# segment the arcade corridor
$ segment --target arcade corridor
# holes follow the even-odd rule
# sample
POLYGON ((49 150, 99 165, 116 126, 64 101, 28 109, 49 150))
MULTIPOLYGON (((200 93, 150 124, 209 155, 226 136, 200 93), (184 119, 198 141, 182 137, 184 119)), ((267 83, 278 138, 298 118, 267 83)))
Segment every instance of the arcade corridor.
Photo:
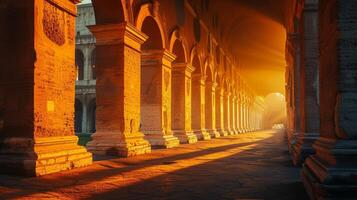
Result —
POLYGON ((113 158, 95 162, 92 166, 38 178, 19 178, 0 176, 0 199, 6 199, 23 198, 40 200, 45 199, 96 199, 100 200, 107 199, 115 199, 136 200, 140 199, 155 200, 188 200, 195 199, 208 200, 259 199, 300 200, 307 199, 307 195, 299 178, 301 168, 292 166, 287 148, 285 135, 283 131, 275 130, 266 130, 200 142, 195 144, 185 145, 172 149, 165 149, 155 150, 149 155, 123 159, 117 159, 113 158))

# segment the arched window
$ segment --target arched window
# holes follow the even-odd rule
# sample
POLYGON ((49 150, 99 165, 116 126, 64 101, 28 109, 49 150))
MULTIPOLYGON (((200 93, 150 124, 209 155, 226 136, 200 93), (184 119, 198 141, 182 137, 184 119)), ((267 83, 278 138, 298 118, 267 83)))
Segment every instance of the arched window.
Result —
POLYGON ((84 56, 81 50, 77 49, 76 48, 75 55, 75 62, 77 71, 76 80, 83 80, 84 78, 84 56))

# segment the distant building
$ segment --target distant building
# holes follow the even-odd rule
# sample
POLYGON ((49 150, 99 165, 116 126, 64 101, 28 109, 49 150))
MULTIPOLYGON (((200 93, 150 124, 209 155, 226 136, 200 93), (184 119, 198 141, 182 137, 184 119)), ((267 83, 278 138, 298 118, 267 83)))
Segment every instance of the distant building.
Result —
POLYGON ((96 95, 95 55, 95 39, 87 27, 95 24, 95 17, 93 8, 91 3, 87 3, 78 5, 78 16, 76 20, 76 48, 75 57, 77 69, 76 91, 75 100, 75 132, 80 134, 81 133, 94 133, 96 129, 95 126, 96 95))

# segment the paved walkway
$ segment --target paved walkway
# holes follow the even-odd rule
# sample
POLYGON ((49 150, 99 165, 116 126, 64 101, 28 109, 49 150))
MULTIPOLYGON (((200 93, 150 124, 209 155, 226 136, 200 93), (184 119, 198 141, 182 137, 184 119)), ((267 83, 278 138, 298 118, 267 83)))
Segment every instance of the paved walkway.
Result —
POLYGON ((159 199, 165 199, 186 200, 191 199, 200 200, 211 199, 215 200, 232 199, 292 199, 301 200, 308 199, 299 177, 299 168, 292 167, 288 153, 283 132, 269 130, 232 136, 200 142, 196 144, 185 145, 172 149, 165 149, 155 150, 150 154, 133 158, 109 159, 97 161, 90 167, 68 171, 37 178, 23 178, 0 175, 0 199, 98 199, 102 200, 107 199, 123 200, 136 199, 140 200, 159 199))

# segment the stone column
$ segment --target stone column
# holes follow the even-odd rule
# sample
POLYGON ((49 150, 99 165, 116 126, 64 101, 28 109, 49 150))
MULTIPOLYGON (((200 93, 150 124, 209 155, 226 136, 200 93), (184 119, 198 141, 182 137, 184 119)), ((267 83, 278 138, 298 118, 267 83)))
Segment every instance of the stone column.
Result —
POLYGON ((302 17, 303 21, 303 33, 301 39, 302 46, 300 79, 301 83, 300 113, 301 117, 300 122, 301 131, 297 132, 295 144, 292 147, 292 153, 293 163, 296 165, 301 165, 307 156, 314 153, 312 146, 313 142, 319 137, 319 128, 320 124, 318 98, 318 90, 317 86, 318 78, 318 9, 318 0, 306 1, 302 17))
POLYGON ((250 122, 251 118, 251 112, 250 114, 251 110, 251 102, 248 96, 246 107, 246 111, 247 119, 246 121, 247 125, 247 131, 250 132, 251 132, 251 120, 250 122))
POLYGON ((237 117, 238 129, 239 133, 243 133, 242 124, 242 114, 241 101, 242 101, 240 92, 238 92, 237 103, 237 117))
POLYGON ((224 118, 223 101, 222 91, 223 91, 222 87, 217 87, 216 90, 216 128, 217 130, 220 134, 220 136, 225 136, 227 135, 225 131, 224 130, 224 121, 223 123, 224 118))
POLYGON ((173 63, 172 82, 172 126, 172 130, 174 135, 179 139, 181 143, 193 143, 197 142, 197 137, 193 134, 192 130, 191 119, 191 108, 192 110, 191 101, 191 93, 192 87, 191 89, 193 67, 185 63, 173 63))
POLYGON ((234 135, 234 134, 231 129, 231 106, 230 102, 231 94, 229 91, 225 91, 224 96, 224 116, 225 116, 224 120, 225 126, 224 125, 225 130, 228 134, 229 135, 234 135))
POLYGON ((244 114, 243 118, 244 122, 244 128, 245 132, 249 132, 248 125, 248 100, 246 96, 244 96, 243 112, 244 114))
POLYGON ((122 23, 120 24, 111 24, 90 26, 90 29, 95 36, 97 41, 96 56, 96 71, 97 75, 96 86, 96 99, 97 103, 96 118, 96 126, 97 132, 92 135, 92 141, 87 144, 88 149, 95 154, 104 155, 133 156, 139 154, 149 153, 151 149, 149 142, 144 139, 144 135, 140 131, 140 79, 141 57, 140 46, 148 37, 142 33, 129 23, 122 23))
POLYGON ((253 131, 253 104, 252 99, 250 99, 249 110, 248 112, 249 116, 249 130, 252 131, 253 131))
POLYGON ((193 130, 195 134, 199 140, 206 140, 211 138, 210 135, 205 128, 205 124, 206 120, 205 115, 205 97, 206 99, 205 92, 205 78, 203 77, 199 74, 195 74, 192 78, 193 78, 193 85, 194 89, 193 90, 198 93, 193 94, 192 98, 193 102, 192 109, 192 122, 193 130))
POLYGON ((238 134, 239 133, 237 127, 237 112, 236 108, 237 108, 236 104, 237 100, 237 98, 234 94, 234 96, 232 96, 232 132, 233 130, 234 134, 238 134))
POLYGON ((164 50, 148 50, 143 52, 141 58, 141 72, 142 76, 141 81, 141 131, 145 134, 145 138, 149 141, 151 145, 156 147, 171 148, 179 145, 180 142, 178 138, 174 136, 171 130, 171 63, 175 60, 175 56, 168 51, 163 49, 164 50))
POLYGON ((357 28, 356 18, 357 8, 357 1, 340 1, 320 0, 319 7, 319 42, 320 46, 319 73, 320 131, 320 138, 312 145, 316 153, 307 158, 303 167, 302 176, 304 184, 311 199, 355 199, 357 192, 357 106, 357 58, 356 54, 357 48, 357 36, 356 32, 357 28))
POLYGON ((83 109, 82 116, 82 128, 81 133, 88 133, 88 121, 87 100, 85 95, 84 97, 84 103, 82 105, 82 111, 83 109))
POLYGON ((91 79, 90 72, 91 74, 90 69, 91 69, 90 62, 90 52, 88 47, 85 47, 83 51, 84 57, 84 62, 83 75, 84 73, 83 77, 83 81, 84 80, 86 81, 91 79))
POLYGON ((293 146, 296 144, 297 138, 297 136, 301 131, 300 121, 301 117, 300 111, 301 89, 300 79, 301 59, 300 61, 301 55, 301 49, 299 44, 300 42, 300 34, 295 33, 292 38, 293 42, 293 45, 295 49, 295 59, 293 65, 293 86, 292 84, 293 89, 292 93, 293 97, 293 126, 291 130, 290 129, 290 134, 289 149, 292 156, 293 154, 292 152, 294 148, 293 146))
POLYGON ((215 102, 216 98, 215 97, 215 93, 216 83, 208 82, 206 82, 205 88, 206 86, 206 91, 205 96, 206 94, 205 105, 205 114, 206 124, 205 122, 206 128, 211 137, 212 138, 216 138, 220 137, 219 131, 218 133, 216 130, 216 113, 215 102))
POLYGON ((32 1, 6 1, 1 3, 0 10, 0 24, 1 28, 0 35, 1 40, 0 51, 3 57, 0 61, 0 124, 0 163, 1 173, 26 175, 31 176, 38 176, 89 165, 92 163, 92 156, 85 148, 77 145, 78 139, 74 133, 75 70, 75 31, 76 1, 57 1, 36 0, 32 1))

